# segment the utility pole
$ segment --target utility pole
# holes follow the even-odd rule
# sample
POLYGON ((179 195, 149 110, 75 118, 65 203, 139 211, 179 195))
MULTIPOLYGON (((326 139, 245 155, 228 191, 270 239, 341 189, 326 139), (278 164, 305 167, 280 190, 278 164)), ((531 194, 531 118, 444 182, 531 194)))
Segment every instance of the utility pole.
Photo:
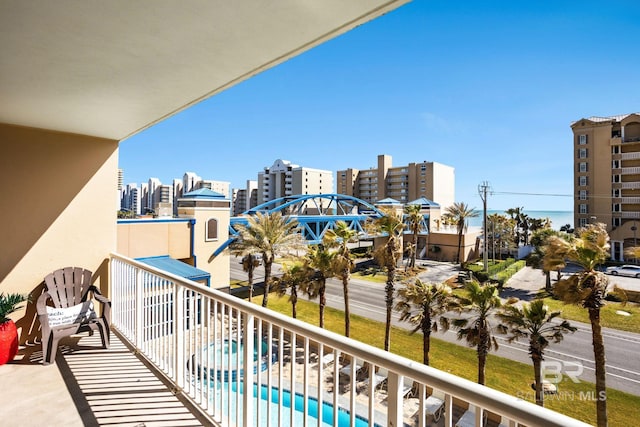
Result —
POLYGON ((485 272, 488 272, 488 244, 487 221, 487 200, 488 194, 491 188, 488 181, 484 181, 483 183, 478 186, 478 192, 483 202, 483 268, 485 272))

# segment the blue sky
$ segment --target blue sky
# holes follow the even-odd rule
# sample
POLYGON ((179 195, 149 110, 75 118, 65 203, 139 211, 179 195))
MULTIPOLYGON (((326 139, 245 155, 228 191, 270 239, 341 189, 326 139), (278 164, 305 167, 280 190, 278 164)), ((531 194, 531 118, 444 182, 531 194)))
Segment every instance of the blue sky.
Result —
POLYGON ((232 187, 241 187, 279 157, 302 166, 335 171, 351 167, 362 169, 376 166, 377 154, 391 154, 395 166, 426 160, 454 166, 456 173, 456 199, 477 208, 483 207, 476 188, 483 181, 489 181, 495 193, 489 199, 489 210, 521 206, 528 210, 573 210, 571 196, 541 196, 532 194, 573 194, 572 134, 569 123, 584 117, 617 115, 640 111, 640 57, 637 46, 640 39, 640 2, 632 1, 516 1, 416 1, 294 58, 162 122, 120 143, 120 167, 124 169, 124 183, 145 182, 152 176, 167 184, 191 170, 206 179, 230 181, 232 187))

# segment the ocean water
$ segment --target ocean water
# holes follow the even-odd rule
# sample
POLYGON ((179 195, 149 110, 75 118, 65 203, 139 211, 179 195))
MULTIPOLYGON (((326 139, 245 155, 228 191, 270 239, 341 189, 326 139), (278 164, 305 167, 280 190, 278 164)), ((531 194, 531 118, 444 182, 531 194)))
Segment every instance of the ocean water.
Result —
MULTIPOLYGON (((574 227, 573 211, 554 211, 532 210, 525 210, 522 212, 530 217, 543 219, 548 217, 551 221, 551 227, 556 230, 566 224, 569 224, 574 227)), ((482 227, 482 209, 477 209, 481 216, 469 219, 469 227, 482 227)), ((487 216, 495 213, 503 215, 506 215, 506 212, 501 210, 487 210, 487 216)))

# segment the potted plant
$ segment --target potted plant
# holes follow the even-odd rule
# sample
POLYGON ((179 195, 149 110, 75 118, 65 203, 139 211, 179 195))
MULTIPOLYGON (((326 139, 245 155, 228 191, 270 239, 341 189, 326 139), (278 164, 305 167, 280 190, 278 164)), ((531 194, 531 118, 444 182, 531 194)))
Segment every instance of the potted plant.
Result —
POLYGON ((7 316, 20 308, 19 304, 27 300, 26 296, 16 293, 10 294, 0 293, 0 366, 12 360, 18 352, 18 338, 17 329, 15 323, 7 316))

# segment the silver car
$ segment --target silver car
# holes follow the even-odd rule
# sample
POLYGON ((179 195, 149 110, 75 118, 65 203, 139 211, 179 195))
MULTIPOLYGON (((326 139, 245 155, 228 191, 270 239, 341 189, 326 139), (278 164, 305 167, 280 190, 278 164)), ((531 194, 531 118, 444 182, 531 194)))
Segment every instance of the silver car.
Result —
POLYGON ((608 274, 633 277, 640 278, 640 266, 632 265, 623 265, 616 267, 610 267, 606 268, 606 273, 608 274))

